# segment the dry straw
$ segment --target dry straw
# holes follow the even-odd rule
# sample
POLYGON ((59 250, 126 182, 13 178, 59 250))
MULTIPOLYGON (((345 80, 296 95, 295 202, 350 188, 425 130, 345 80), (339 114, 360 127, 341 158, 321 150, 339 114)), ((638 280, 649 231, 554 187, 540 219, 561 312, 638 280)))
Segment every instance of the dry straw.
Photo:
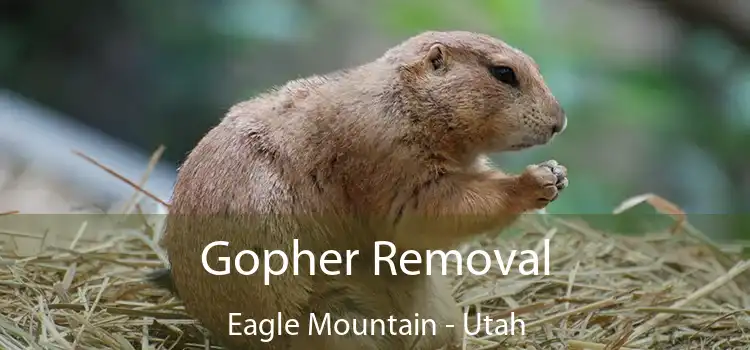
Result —
MULTIPOLYGON (((521 236, 478 241, 463 249, 533 249, 541 251, 543 239, 551 239, 550 260, 551 274, 547 276, 502 275, 494 270, 484 276, 463 276, 455 278, 453 292, 460 305, 491 315, 494 319, 507 318, 512 314, 525 322, 525 335, 493 336, 482 334, 464 338, 462 349, 750 349, 750 298, 745 291, 750 290, 750 262, 741 260, 737 254, 724 251, 696 231, 677 207, 656 196, 646 195, 627 201, 614 212, 619 213, 643 202, 676 219, 676 225, 669 230, 632 237, 609 235, 592 229, 583 222, 544 216, 524 219, 520 226, 524 232, 521 236)), ((180 303, 165 292, 141 282, 143 274, 163 264, 154 242, 157 230, 146 226, 137 234, 116 232, 97 241, 84 238, 97 235, 88 231, 84 224, 67 248, 51 247, 37 256, 21 257, 6 249, 0 260, 0 349, 219 349, 209 345, 202 329, 184 313, 180 303)), ((134 199, 124 212, 132 212, 138 203, 134 199)), ((152 196, 140 190, 140 185, 126 181, 143 195, 152 196)), ((86 158, 106 170, 104 166, 86 158)))

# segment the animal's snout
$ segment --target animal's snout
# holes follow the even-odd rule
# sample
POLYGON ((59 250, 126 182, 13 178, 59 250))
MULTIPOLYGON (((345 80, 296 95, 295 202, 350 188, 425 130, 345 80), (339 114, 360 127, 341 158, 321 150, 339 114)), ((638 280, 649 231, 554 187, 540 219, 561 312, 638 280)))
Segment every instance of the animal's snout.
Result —
POLYGON ((567 117, 563 115, 562 120, 562 121, 555 124, 552 128, 552 134, 555 135, 562 133, 566 128, 567 126, 567 117))
POLYGON ((558 106, 556 113, 556 122, 552 127, 552 135, 556 135, 561 133, 566 129, 567 125, 567 117, 565 112, 562 108, 558 106))

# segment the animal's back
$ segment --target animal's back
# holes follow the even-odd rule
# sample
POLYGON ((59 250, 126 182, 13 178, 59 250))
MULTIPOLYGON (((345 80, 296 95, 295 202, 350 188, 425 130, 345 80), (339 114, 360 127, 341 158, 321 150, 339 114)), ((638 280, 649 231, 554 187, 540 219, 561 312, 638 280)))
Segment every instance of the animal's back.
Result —
MULTIPOLYGON (((274 277, 268 285, 263 284, 262 264, 256 274, 244 276, 235 271, 223 276, 210 275, 201 265, 202 249, 214 241, 229 241, 229 247, 214 247, 205 259, 218 271, 225 266, 216 266, 219 256, 235 256, 242 250, 252 249, 262 258, 262 251, 278 249, 292 256, 292 240, 297 239, 301 248, 312 251, 317 256, 333 247, 357 247, 359 242, 336 231, 357 231, 357 218, 350 212, 343 186, 331 184, 331 159, 320 154, 332 153, 320 148, 332 146, 310 132, 310 128, 303 125, 317 123, 319 130, 329 124, 317 117, 319 110, 298 97, 302 93, 312 94, 325 81, 315 80, 307 83, 292 82, 290 86, 234 106, 218 126, 208 132, 186 159, 180 168, 162 244, 170 255, 172 279, 176 282, 176 291, 192 315, 200 320, 209 329, 227 329, 217 337, 227 338, 229 313, 242 313, 241 319, 250 318, 257 320, 275 317, 279 311, 289 319, 302 315, 317 277, 287 274, 274 277), (301 135, 300 127, 308 131, 307 135, 301 135)), ((241 347, 260 338, 235 336, 224 342, 241 347)), ((283 338, 275 343, 264 344, 270 349, 280 348, 283 338)), ((301 270, 308 271, 307 259, 301 259, 301 270)), ((249 263, 242 266, 246 270, 252 269, 249 263)))

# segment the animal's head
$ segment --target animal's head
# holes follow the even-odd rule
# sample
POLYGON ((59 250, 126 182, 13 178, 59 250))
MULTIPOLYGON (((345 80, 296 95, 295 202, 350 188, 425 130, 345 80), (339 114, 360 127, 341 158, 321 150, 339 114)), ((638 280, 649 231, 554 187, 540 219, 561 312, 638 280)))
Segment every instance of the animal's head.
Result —
POLYGON ((416 115, 412 115, 413 122, 429 126, 430 131, 441 133, 446 142, 463 143, 464 150, 474 152, 492 152, 522 149, 547 143, 566 128, 567 120, 565 112, 546 84, 535 61, 525 53, 512 47, 500 40, 484 34, 457 31, 453 32, 425 32, 409 39, 385 53, 381 59, 398 67, 400 79, 405 82, 404 86, 414 86, 414 90, 402 92, 414 97, 409 108, 416 115))

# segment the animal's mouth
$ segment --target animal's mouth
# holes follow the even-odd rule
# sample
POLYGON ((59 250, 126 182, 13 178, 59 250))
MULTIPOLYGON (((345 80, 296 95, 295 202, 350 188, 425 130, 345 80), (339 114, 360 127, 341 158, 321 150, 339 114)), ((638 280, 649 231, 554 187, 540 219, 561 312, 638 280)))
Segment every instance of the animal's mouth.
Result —
POLYGON ((507 148, 510 150, 516 151, 517 150, 523 150, 535 146, 535 144, 531 143, 521 143, 517 144, 514 144, 507 148))
MULTIPOLYGON (((546 135, 535 132, 529 132, 525 134, 517 135, 519 134, 513 135, 516 137, 510 137, 516 143, 512 143, 505 148, 506 150, 511 151, 518 151, 528 149, 533 147, 546 145, 551 143, 555 138, 555 137, 562 132, 556 132, 550 133, 546 135)), ((567 122, 564 123, 563 130, 567 123, 567 122)))
POLYGON ((547 144, 552 141, 553 137, 524 137, 520 142, 513 144, 508 149, 514 151, 522 150, 538 146, 547 144))

